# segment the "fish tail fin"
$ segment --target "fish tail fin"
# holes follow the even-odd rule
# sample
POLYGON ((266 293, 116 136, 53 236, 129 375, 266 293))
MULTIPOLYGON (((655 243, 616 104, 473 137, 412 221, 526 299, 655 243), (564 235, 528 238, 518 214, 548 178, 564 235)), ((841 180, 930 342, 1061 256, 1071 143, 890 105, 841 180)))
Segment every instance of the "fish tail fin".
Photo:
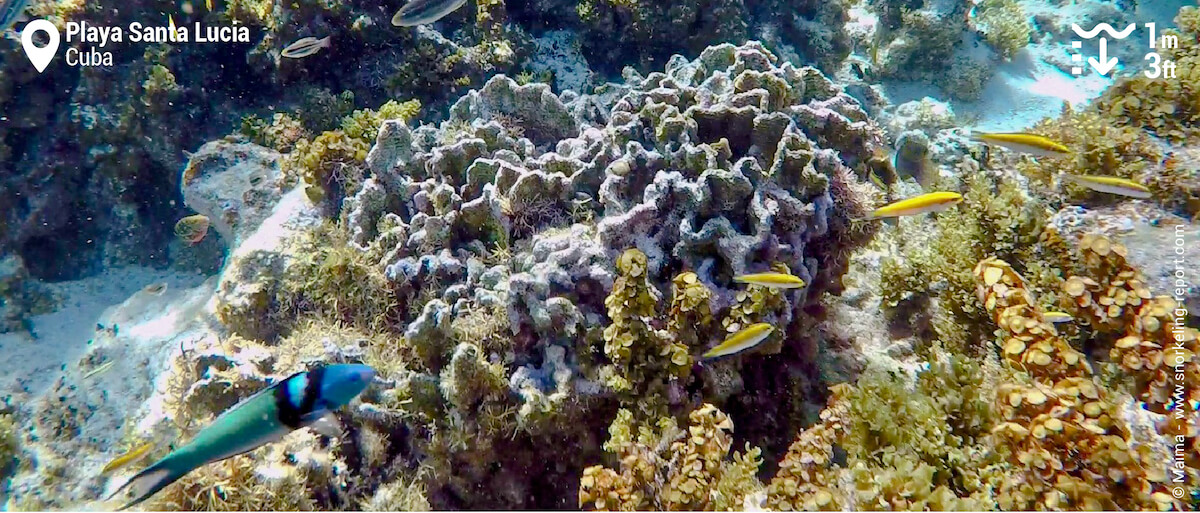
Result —
POLYGON ((326 36, 320 40, 320 43, 322 47, 326 48, 330 48, 332 45, 332 41, 331 36, 326 36))
POLYGON ((134 499, 120 507, 118 511, 125 510, 142 502, 162 489, 190 472, 192 468, 180 464, 169 458, 165 458, 142 470, 131 478, 105 499, 109 501, 126 490, 133 490, 135 495, 134 499))

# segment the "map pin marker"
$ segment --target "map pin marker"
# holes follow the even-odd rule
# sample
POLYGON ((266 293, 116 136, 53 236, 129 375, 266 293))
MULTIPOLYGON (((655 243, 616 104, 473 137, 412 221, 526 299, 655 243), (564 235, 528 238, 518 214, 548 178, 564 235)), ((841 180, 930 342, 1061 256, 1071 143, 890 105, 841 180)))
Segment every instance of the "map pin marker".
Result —
POLYGON ((56 54, 60 41, 60 35, 57 28, 50 21, 43 19, 36 19, 26 24, 21 34, 22 45, 26 54, 39 73, 43 72, 56 54), (49 37, 49 43, 43 47, 36 46, 33 41, 33 35, 39 31, 46 32, 49 37))

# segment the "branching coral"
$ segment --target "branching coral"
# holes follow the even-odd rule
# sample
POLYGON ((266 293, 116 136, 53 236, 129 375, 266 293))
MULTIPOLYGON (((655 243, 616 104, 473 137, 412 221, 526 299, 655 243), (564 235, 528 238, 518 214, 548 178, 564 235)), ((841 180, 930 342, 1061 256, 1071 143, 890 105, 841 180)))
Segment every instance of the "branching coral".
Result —
POLYGON ((761 462, 758 449, 747 447, 746 451, 729 454, 733 444, 733 424, 729 417, 711 404, 705 404, 689 414, 690 423, 686 430, 679 428, 673 418, 663 417, 657 423, 657 429, 642 425, 635 428, 634 416, 629 410, 620 410, 609 429, 610 437, 604 448, 619 457, 619 471, 598 465, 584 469, 579 488, 579 506, 591 505, 600 510, 654 510, 663 511, 686 510, 711 510, 722 511, 743 509, 746 499, 763 487, 755 475, 761 462))

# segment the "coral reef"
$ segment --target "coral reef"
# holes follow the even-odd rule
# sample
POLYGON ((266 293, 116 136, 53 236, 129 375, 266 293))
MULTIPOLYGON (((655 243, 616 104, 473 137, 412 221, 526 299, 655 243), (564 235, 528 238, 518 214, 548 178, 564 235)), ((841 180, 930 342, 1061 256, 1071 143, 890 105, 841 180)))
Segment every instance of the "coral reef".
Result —
MULTIPOLYGON (((882 135, 856 103, 814 69, 773 64, 776 58, 759 45, 710 47, 694 62, 675 57, 664 72, 631 76, 616 96, 554 95, 546 85, 497 77, 453 105, 441 126, 407 127, 403 112, 382 123, 346 194, 336 225, 310 217, 337 205, 327 197, 314 209, 304 206, 306 183, 283 195, 266 218, 233 253, 217 292, 217 316, 235 333, 261 343, 291 344, 312 318, 363 330, 369 342, 389 333, 395 348, 367 342, 367 360, 379 363, 382 380, 395 385, 367 401, 359 415, 380 429, 409 431, 408 445, 430 471, 421 478, 433 507, 561 507, 575 501, 569 477, 579 463, 600 459, 598 435, 620 403, 651 419, 688 404, 693 394, 731 403, 734 420, 745 418, 746 436, 767 442, 763 452, 784 448, 779 426, 799 427, 815 386, 812 339, 801 334, 813 321, 801 315, 826 292, 838 292, 849 252, 869 238, 874 228, 853 225, 851 219, 866 213, 865 194, 846 163, 862 162, 882 135), (746 365, 744 358, 730 358, 690 379, 691 355, 718 342, 723 335, 695 327, 721 315, 726 331, 752 320, 800 333, 764 350, 776 355, 761 365, 746 365), (732 284, 733 274, 770 268, 789 270, 809 283, 807 289, 786 293, 732 284), (582 440, 570 465, 546 463, 528 449, 567 437, 582 440), (656 307, 671 279, 676 278, 672 302, 656 307)), ((265 142, 290 123, 256 125, 265 142)), ((290 154, 306 154, 301 137, 290 154)), ((370 473, 375 484, 395 477, 370 473)), ((361 137, 343 126, 346 139, 361 137)))
POLYGON ((689 414, 689 423, 684 430, 670 417, 661 418, 654 428, 634 425, 632 412, 620 410, 609 429, 610 439, 605 445, 606 450, 617 456, 620 462, 620 471, 597 466, 587 468, 580 479, 579 506, 590 505, 599 510, 633 511, 638 510, 674 511, 679 510, 725 511, 743 509, 747 498, 761 489, 762 485, 755 476, 760 463, 758 449, 747 447, 746 451, 729 454, 733 444, 733 424, 729 417, 711 404, 705 404, 689 414))

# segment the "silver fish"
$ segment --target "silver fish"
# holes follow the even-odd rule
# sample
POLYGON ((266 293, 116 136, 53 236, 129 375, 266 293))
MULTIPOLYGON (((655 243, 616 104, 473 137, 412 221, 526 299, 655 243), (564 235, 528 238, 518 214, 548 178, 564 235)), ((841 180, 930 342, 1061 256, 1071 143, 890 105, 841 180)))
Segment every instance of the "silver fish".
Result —
POLYGON ((0 34, 4 33, 16 23, 28 4, 30 0, 0 0, 0 34))
POLYGON ((467 0, 412 0, 401 8, 392 19, 392 25, 406 27, 433 23, 464 5, 467 0))
POLYGON ((312 37, 305 37, 298 40, 282 50, 281 55, 288 58, 303 58, 315 54, 323 48, 328 48, 331 44, 329 35, 320 39, 312 37))

